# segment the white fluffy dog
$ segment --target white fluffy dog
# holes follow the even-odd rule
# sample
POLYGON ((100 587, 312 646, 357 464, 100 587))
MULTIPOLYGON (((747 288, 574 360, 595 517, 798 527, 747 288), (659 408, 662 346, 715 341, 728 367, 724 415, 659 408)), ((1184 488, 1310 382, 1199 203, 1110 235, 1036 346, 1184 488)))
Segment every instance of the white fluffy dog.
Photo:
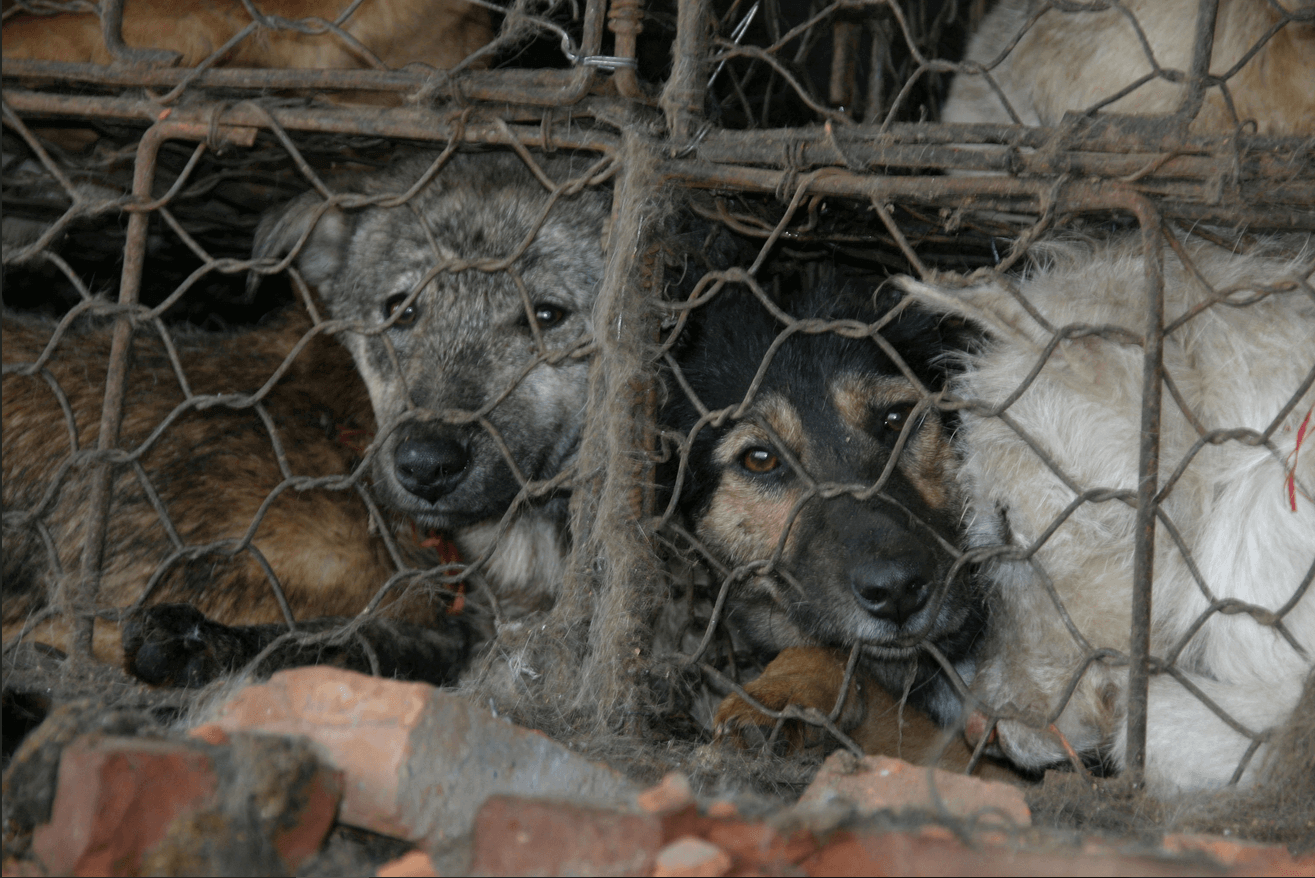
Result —
MULTIPOLYGON (((986 704, 1016 718, 998 723, 998 746, 1015 764, 1036 769, 1065 760, 1064 739, 1079 753, 1125 767, 1128 667, 1106 656, 1083 667, 1092 651, 1107 648, 1126 656, 1130 640, 1132 576, 1147 284, 1139 238, 1112 244, 1052 244, 1042 249, 1042 265, 1016 284, 1001 280, 963 288, 901 281, 925 306, 979 323, 991 339, 969 361, 953 392, 980 405, 964 410, 959 442, 963 460, 960 477, 968 498, 967 543, 984 557, 992 611, 990 632, 972 689, 986 704), (1081 679, 1056 719, 1065 690, 1078 675, 1081 679), (1035 452, 1025 436, 1045 451, 1054 467, 1035 452)), ((1190 269, 1164 250, 1165 366, 1159 489, 1163 497, 1155 536, 1151 654, 1171 668, 1150 678, 1146 764, 1147 788, 1159 793, 1227 784, 1256 737, 1284 721, 1295 706, 1315 655, 1315 390, 1315 259, 1308 247, 1299 258, 1233 254, 1211 245, 1189 243, 1190 269), (1230 723, 1201 701, 1196 690, 1227 712, 1230 723)), ((1240 776, 1246 784, 1262 769, 1266 749, 1261 745, 1240 776)))
MULTIPOLYGON (((1155 70, 1186 72, 1190 67, 1199 0, 1123 0, 1119 3, 1091 2, 1077 11, 1052 8, 1041 0, 1002 0, 985 19, 971 41, 964 61, 986 67, 1023 124, 1055 126, 1067 111, 1083 111, 1116 96, 1120 98, 1104 108, 1111 112, 1141 115, 1174 112, 1183 98, 1183 86, 1155 70)), ((1255 120, 1261 134, 1279 135, 1315 132, 1315 0, 1219 0, 1210 72, 1225 79, 1227 93, 1217 85, 1207 88, 1204 105, 1192 125, 1195 132, 1233 130, 1237 120, 1255 120)), ((982 74, 956 76, 942 113, 943 121, 1009 124, 1013 121, 997 93, 982 74)))

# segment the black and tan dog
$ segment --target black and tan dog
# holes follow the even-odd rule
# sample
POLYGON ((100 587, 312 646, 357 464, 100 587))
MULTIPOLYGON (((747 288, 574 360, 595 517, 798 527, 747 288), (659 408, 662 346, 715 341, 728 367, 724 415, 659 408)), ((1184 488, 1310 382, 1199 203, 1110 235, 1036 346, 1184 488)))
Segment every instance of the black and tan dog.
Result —
MULTIPOLYGON (((764 657, 777 656, 746 691, 770 709, 795 704, 829 713, 836 703, 851 646, 861 644, 860 672, 837 722, 866 750, 927 762, 943 747, 939 728, 957 723, 962 707, 951 682, 925 647, 932 645, 962 671, 970 670, 972 650, 984 623, 983 608, 954 550, 961 506, 953 478, 952 417, 936 405, 947 378, 946 352, 955 345, 954 330, 924 312, 852 293, 807 295, 784 321, 775 316, 749 292, 729 288, 701 310, 678 362, 682 376, 707 412, 677 389, 667 419, 689 439, 687 472, 678 482, 679 501, 705 548, 732 571, 728 619, 733 631, 764 657)), ((744 733, 773 722, 734 694, 723 702, 716 719, 719 734, 745 739, 744 733)), ((955 737, 943 763, 962 769, 971 754, 955 737)), ((794 743, 802 743, 802 728, 794 728, 794 743)))

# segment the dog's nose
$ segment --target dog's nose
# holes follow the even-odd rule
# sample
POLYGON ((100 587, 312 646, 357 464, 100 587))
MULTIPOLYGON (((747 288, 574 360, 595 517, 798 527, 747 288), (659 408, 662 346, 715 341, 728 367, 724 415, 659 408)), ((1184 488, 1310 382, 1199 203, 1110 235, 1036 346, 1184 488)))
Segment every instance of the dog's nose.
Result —
POLYGON ((928 582, 917 565, 898 559, 870 559, 858 565, 851 573, 851 589, 863 607, 873 615, 901 625, 923 606, 929 593, 928 582))
POLYGON ((411 436, 400 442, 394 454, 395 472, 399 482, 408 492, 430 503, 451 492, 464 479, 470 458, 466 445, 450 438, 430 436, 411 436))

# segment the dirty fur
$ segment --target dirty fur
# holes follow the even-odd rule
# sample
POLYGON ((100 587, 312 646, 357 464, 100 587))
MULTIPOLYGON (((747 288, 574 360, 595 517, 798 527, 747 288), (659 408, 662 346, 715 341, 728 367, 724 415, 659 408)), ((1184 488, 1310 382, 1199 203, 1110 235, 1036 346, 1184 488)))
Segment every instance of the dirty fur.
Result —
MULTIPOLYGON (((214 65, 244 68, 372 68, 370 53, 389 68, 399 69, 417 61, 441 69, 452 69, 493 38, 494 31, 488 11, 463 0, 366 0, 341 27, 364 51, 323 27, 317 35, 291 30, 258 29, 215 60, 214 65)), ((193 68, 206 59, 253 22, 240 0, 181 6, 165 0, 132 0, 123 4, 122 36, 130 51, 146 60, 193 68)), ((116 60, 105 46, 100 15, 65 11, 56 15, 19 14, 5 18, 2 34, 4 57, 112 64, 116 60)), ((333 23, 349 4, 339 0, 266 0, 258 5, 263 14, 293 20, 316 17, 333 23)))
MULTIPOLYGON (((1017 282, 1001 280, 960 287, 901 281, 924 306, 977 322, 992 340, 969 358, 952 391, 976 405, 965 411, 957 443, 964 462, 958 474, 968 505, 966 544, 987 563, 992 622, 973 689, 989 708, 1005 713, 997 728, 999 750, 1017 765, 1037 769, 1066 759, 1062 740, 1046 729, 1050 721, 1079 755, 1121 771, 1125 764, 1127 668, 1116 661, 1099 659, 1082 670, 1087 650, 1069 631, 1070 622, 1092 648, 1128 651, 1141 394, 1147 270, 1139 239, 1104 244, 1054 243, 1038 250, 1039 265, 1017 282), (1082 677, 1067 705, 1059 701, 1072 676, 1082 677), (1069 620, 1061 616, 1043 583, 1051 582, 1069 620), (1024 436, 1046 451, 1056 471, 1030 448, 1024 436), (1106 338, 1079 328, 1115 328, 1106 338), (1020 394, 1019 387, 1039 367, 1035 380, 1020 394)), ((1173 656, 1175 672, 1151 676, 1146 758, 1146 785, 1155 794, 1223 786, 1238 770, 1249 741, 1212 712, 1190 690, 1202 691, 1254 735, 1280 735, 1309 677, 1315 652, 1315 598, 1307 588, 1315 556, 1315 455, 1297 452, 1298 436, 1315 400, 1309 377, 1315 367, 1315 309, 1309 248, 1296 257, 1236 254, 1196 241, 1186 244, 1190 270, 1167 248, 1163 257, 1166 322, 1182 321, 1165 339, 1164 360, 1169 382, 1210 440, 1206 443, 1167 389, 1162 406, 1160 485, 1166 493, 1155 539, 1150 652, 1164 661, 1173 656), (1209 596, 1256 612, 1216 612, 1195 627, 1212 602, 1209 596), (1259 623, 1280 610, 1285 634, 1259 623), (1228 439, 1228 430, 1253 431, 1228 439)), ((1242 784, 1252 784, 1280 754, 1264 744, 1241 772, 1242 784)))
MULTIPOLYGON (((419 158, 350 183, 351 194, 324 208, 315 194, 295 201, 266 220, 257 242, 258 256, 290 254, 314 284, 331 314, 263 399, 297 482, 285 484, 255 530, 250 550, 239 545, 262 503, 285 479, 271 454, 269 434, 254 411, 194 404, 143 451, 141 464, 187 546, 224 539, 239 555, 177 551, 131 469, 119 471, 98 612, 133 606, 162 560, 172 558, 149 599, 190 603, 222 625, 267 625, 284 620, 255 552, 266 558, 282 584, 294 618, 354 616, 382 589, 393 622, 361 622, 350 633, 370 638, 360 624, 384 628, 364 657, 377 670, 416 664, 406 649, 379 664, 379 648, 399 645, 406 625, 429 626, 417 642, 448 632, 435 660, 446 663, 464 654, 469 633, 447 614, 455 572, 414 536, 434 529, 450 532, 468 566, 458 575, 474 587, 471 597, 499 625, 551 606, 564 575, 569 477, 585 401, 591 308, 600 282, 607 193, 592 189, 552 193, 515 156, 455 156, 406 203, 377 206, 361 193, 403 194, 431 170, 432 158, 419 158), (396 452, 403 438, 457 450, 463 466, 407 488, 399 482, 396 452), (399 525, 391 542, 370 531, 367 497, 399 525), (465 269, 431 272, 462 259, 465 269)), ((6 640, 43 613, 28 635, 67 648, 88 497, 85 455, 74 452, 57 400, 42 376, 5 375, 6 640), (57 562, 44 550, 42 526, 53 533, 57 562), (47 497, 53 478, 67 462, 72 473, 47 497)), ((194 393, 252 393, 269 380, 311 325, 302 311, 269 326, 231 335, 175 331, 175 342, 194 393)), ((78 424, 77 449, 95 441, 108 349, 107 331, 66 332, 45 365, 64 388, 78 424)), ((122 446, 135 449, 185 397, 155 330, 137 336, 122 446)), ((180 614, 163 608, 147 619, 148 640, 206 664, 204 649, 238 641, 264 648, 267 630, 206 639, 180 614)), ((6 317, 5 364, 35 363, 50 336, 52 326, 6 317)), ((104 661, 121 661, 118 627, 98 622, 96 652, 104 661)), ((565 180, 572 160, 547 162, 548 171, 565 180)), ((419 678, 450 682, 450 668, 435 667, 419 678)), ((337 659, 353 667, 356 647, 346 644, 337 659)), ((139 628, 128 640, 137 656, 139 628)))
MULTIPOLYGON (((275 572, 294 618, 356 615, 400 568, 433 568, 439 559, 405 531, 389 543, 370 529, 370 510, 350 478, 373 423, 365 390, 342 346, 322 334, 312 336, 260 401, 286 456, 287 475, 275 460, 270 432, 248 401, 278 372, 312 326, 304 312, 294 310, 254 330, 225 334, 175 328, 170 337, 192 397, 190 404, 156 325, 142 328, 134 339, 119 443, 148 479, 146 488, 133 465, 117 467, 100 588, 93 606, 81 606, 78 595, 92 474, 89 457, 98 439, 110 340, 109 329, 93 320, 74 321, 58 335, 54 322, 8 314, 3 319, 4 636, 9 645, 20 635, 70 651, 74 610, 97 612, 93 651, 102 662, 123 664, 119 613, 140 603, 185 602, 233 626, 285 621, 261 559, 275 572), (157 497, 170 518, 166 526, 151 501, 157 497), (61 396, 73 416, 70 424, 62 410, 61 396)), ((437 623, 449 601, 430 588, 407 589, 399 582, 386 601, 403 617, 422 624, 437 623)))
MULTIPOLYGON (((788 312, 793 320, 847 321, 850 336, 788 329, 747 291, 731 288, 695 314, 694 339, 679 358, 679 370, 698 403, 677 388, 666 421, 688 437, 687 469, 679 477, 680 504, 706 550, 733 572, 725 620, 761 657, 774 659, 746 691, 773 710, 793 705, 831 713, 840 694, 850 646, 863 644, 859 678, 836 721, 868 749, 932 761, 944 743, 938 726, 957 723, 961 705, 952 685, 920 643, 934 643, 961 672, 971 676, 973 648, 984 622, 983 607, 957 562, 955 543, 961 505, 954 478, 956 463, 950 440, 954 419, 936 406, 945 383, 949 329, 915 308, 888 314, 891 298, 877 305, 857 293, 824 290, 806 296, 788 312), (867 335, 879 320, 881 337, 904 360, 901 366, 867 335), (766 361, 778 336, 784 342, 766 361)), ((772 722, 734 694, 721 705, 716 720, 721 735, 735 737, 772 722)), ((971 754, 958 739, 951 741, 953 768, 965 768, 971 754)))
MULTIPOLYGON (((988 78, 994 81, 1022 125, 1056 126, 1066 112, 1085 112, 1150 76, 1127 95, 1101 107, 1106 112, 1142 115, 1173 113, 1184 100, 1184 85, 1156 76, 1132 18, 1137 22, 1161 70, 1190 72, 1198 0, 1127 0, 1117 6, 1098 4, 1100 11, 1048 9, 1038 0, 1003 0, 987 16, 969 44, 964 65, 987 73, 963 72, 954 79, 941 115, 945 122, 1013 124, 1015 120, 988 78)), ((1210 74, 1227 77, 1224 87, 1210 85, 1205 92, 1204 103, 1189 129, 1194 133, 1227 132, 1252 119, 1262 135, 1308 134, 1315 131, 1315 5, 1308 0, 1219 0, 1210 74)))
POLYGON ((370 470, 373 492, 380 502, 426 529, 462 530, 463 548, 497 586, 498 615, 512 618, 549 607, 559 592, 567 546, 568 477, 578 449, 586 401, 594 303, 604 274, 602 240, 609 209, 609 195, 589 182, 586 160, 558 159, 542 164, 555 190, 538 180, 517 155, 452 155, 436 171, 429 157, 408 160, 374 176, 344 181, 333 204, 311 191, 263 219, 256 236, 255 257, 290 258, 323 300, 367 387, 378 428, 370 470))

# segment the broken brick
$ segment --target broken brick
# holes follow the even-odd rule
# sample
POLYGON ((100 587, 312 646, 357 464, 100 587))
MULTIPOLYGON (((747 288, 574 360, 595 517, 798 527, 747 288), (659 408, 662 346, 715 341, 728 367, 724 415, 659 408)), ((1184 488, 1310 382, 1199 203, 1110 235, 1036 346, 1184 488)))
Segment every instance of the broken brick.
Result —
POLYGON ((473 831, 471 871, 477 875, 646 875, 664 841, 661 820, 648 815, 635 815, 559 801, 493 796, 480 808, 473 831))
POLYGON ((720 878, 730 871, 733 862, 730 854, 713 844, 701 838, 687 836, 667 845, 656 854, 653 872, 654 878, 674 878, 678 876, 689 876, 693 878, 720 878))
POLYGON ((144 852, 161 842, 174 819, 214 798, 219 784, 212 760, 202 747, 181 742, 153 739, 87 735, 72 742, 62 753, 50 822, 35 828, 32 851, 52 874, 95 875, 138 874, 144 852))
POLYGON ((982 780, 957 773, 917 766, 896 758, 881 756, 867 756, 858 758, 846 751, 838 751, 828 758, 799 801, 799 807, 804 809, 840 798, 850 801, 862 814, 871 814, 881 810, 898 812, 911 810, 943 814, 963 818, 1000 814, 1016 825, 1030 825, 1031 815, 1021 789, 1005 782, 982 780))
POLYGON ((612 802, 634 799, 634 785, 612 769, 594 764, 538 732, 517 727, 462 698, 424 684, 393 681, 328 667, 306 667, 275 673, 266 683, 245 687, 219 709, 211 725, 230 733, 243 730, 305 736, 318 745, 327 761, 346 775, 339 820, 343 823, 413 841, 437 844, 468 834, 481 804, 489 795, 529 795, 612 802))

